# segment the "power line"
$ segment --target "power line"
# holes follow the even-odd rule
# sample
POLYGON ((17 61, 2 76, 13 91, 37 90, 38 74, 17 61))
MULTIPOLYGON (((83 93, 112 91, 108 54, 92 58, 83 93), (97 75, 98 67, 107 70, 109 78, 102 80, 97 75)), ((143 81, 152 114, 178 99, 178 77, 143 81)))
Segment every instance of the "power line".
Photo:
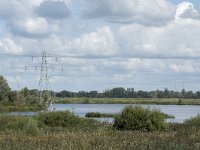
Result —
MULTIPOLYGON (((189 57, 185 56, 186 57, 182 56, 123 56, 119 55, 107 56, 88 55, 53 55, 55 54, 51 55, 47 55, 47 57, 52 58, 58 59, 61 58, 66 58, 83 59, 107 59, 111 60, 128 59, 145 59, 149 60, 154 59, 159 60, 163 59, 163 60, 167 59, 182 60, 193 60, 200 59, 200 57, 198 56, 189 57)), ((0 57, 9 57, 13 58, 22 57, 32 57, 32 59, 36 57, 42 57, 41 55, 37 55, 19 54, 0 53, 0 57)))

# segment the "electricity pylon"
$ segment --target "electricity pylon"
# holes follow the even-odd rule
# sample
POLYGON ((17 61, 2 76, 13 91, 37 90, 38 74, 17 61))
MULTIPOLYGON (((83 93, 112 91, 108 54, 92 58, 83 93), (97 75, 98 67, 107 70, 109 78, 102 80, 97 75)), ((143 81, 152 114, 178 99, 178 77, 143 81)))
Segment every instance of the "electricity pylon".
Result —
MULTIPOLYGON (((48 72, 51 68, 53 72, 56 66, 57 68, 58 66, 59 65, 55 66, 50 66, 48 62, 48 58, 51 57, 55 58, 56 62, 58 61, 58 57, 54 56, 48 56, 46 52, 42 52, 41 56, 32 56, 32 60, 36 57, 41 57, 41 60, 40 65, 32 66, 25 66, 25 70, 28 70, 26 69, 34 67, 36 71, 40 69, 40 76, 38 88, 38 93, 39 103, 46 107, 47 108, 51 105, 52 101, 51 93, 50 89, 49 76, 48 72)), ((62 72, 63 70, 63 66, 60 68, 62 72)))
POLYGON ((38 89, 39 93, 39 97, 40 103, 44 104, 46 107, 50 107, 48 106, 50 105, 52 100, 50 92, 50 87, 49 83, 48 70, 47 60, 47 56, 46 52, 42 52, 42 57, 40 69, 40 77, 38 89))

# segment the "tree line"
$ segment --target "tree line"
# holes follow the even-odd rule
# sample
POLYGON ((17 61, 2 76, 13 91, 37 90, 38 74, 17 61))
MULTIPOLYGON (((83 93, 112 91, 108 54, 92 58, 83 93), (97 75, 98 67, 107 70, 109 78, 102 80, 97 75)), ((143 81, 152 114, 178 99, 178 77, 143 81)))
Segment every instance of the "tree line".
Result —
MULTIPOLYGON (((141 90, 137 91, 133 88, 128 88, 126 89, 122 87, 116 87, 118 88, 108 89, 103 92, 93 91, 88 91, 90 92, 85 91, 73 92, 64 90, 59 92, 49 91, 52 97, 67 98, 185 98, 190 99, 188 98, 196 99, 200 99, 200 91, 195 92, 191 91, 186 91, 184 88, 182 91, 178 91, 168 90, 166 87, 164 90, 146 91, 141 90)), ((26 87, 19 91, 13 91, 9 86, 6 80, 3 76, 0 76, 0 103, 12 103, 17 105, 26 104, 40 104, 40 102, 38 96, 39 90, 35 89, 30 90, 26 87)))
POLYGON ((122 87, 116 87, 118 88, 108 89, 103 92, 93 91, 88 92, 84 91, 75 92, 65 91, 66 90, 59 92, 54 92, 54 94, 56 97, 65 98, 80 98, 84 97, 89 98, 185 98, 200 99, 200 91, 195 92, 191 91, 187 91, 184 89, 181 90, 183 91, 178 91, 168 90, 166 87, 164 90, 146 91, 141 90, 137 91, 133 88, 128 88, 126 89, 122 87))
POLYGON ((15 91, 11 90, 10 86, 8 84, 6 79, 2 76, 0 76, 0 103, 9 104, 7 103, 12 104, 18 105, 29 104, 39 104, 38 95, 38 90, 30 90, 27 88, 26 87, 19 91, 15 91))

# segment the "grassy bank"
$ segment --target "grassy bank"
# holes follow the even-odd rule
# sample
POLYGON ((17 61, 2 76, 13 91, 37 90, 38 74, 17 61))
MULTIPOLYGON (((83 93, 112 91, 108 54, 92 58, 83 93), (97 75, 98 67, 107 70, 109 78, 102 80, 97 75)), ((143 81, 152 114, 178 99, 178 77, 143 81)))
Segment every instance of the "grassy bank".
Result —
POLYGON ((169 124, 167 129, 163 131, 148 132, 142 131, 121 131, 113 129, 111 125, 106 125, 87 119, 81 119, 72 115, 68 113, 64 114, 59 112, 58 113, 46 114, 48 115, 42 114, 38 117, 30 117, 10 116, 0 115, 0 149, 5 149, 18 150, 16 149, 24 150, 28 149, 32 150, 37 149, 56 149, 83 150, 112 150, 110 149, 119 150, 123 149, 130 150, 134 149, 141 150, 146 150, 144 149, 153 150, 157 149, 172 150, 170 149, 178 150, 189 149, 196 150, 200 150, 200 117, 186 121, 186 123, 182 124, 169 124), (50 121, 53 119, 57 118, 57 123, 55 124, 50 121), (76 119, 76 123, 72 124, 72 120, 76 119), (64 123, 62 122, 64 118, 67 118, 64 123))
POLYGON ((5 112, 20 112, 35 111, 39 111, 43 110, 43 107, 40 105, 24 105, 26 104, 22 105, 7 104, 0 104, 0 113, 5 112))
POLYGON ((200 99, 173 99, 175 98, 169 99, 171 98, 167 99, 146 99, 140 98, 142 99, 132 98, 55 98, 53 102, 53 103, 60 104, 149 104, 166 105, 200 105, 200 99))

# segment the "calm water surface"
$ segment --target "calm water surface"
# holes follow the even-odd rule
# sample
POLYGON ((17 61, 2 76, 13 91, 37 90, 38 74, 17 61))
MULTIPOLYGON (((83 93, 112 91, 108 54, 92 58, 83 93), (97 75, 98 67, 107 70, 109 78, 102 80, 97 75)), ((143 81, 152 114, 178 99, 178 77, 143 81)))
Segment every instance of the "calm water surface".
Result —
MULTIPOLYGON (((87 112, 95 112, 106 113, 110 113, 115 114, 113 113, 118 113, 128 104, 53 104, 50 108, 51 111, 70 110, 69 111, 73 112, 77 115, 83 117, 84 117, 87 112)), ((167 114, 175 116, 175 118, 171 119, 167 119, 168 122, 177 122, 182 123, 185 119, 189 119, 191 117, 198 116, 196 115, 200 114, 200 106, 194 105, 145 105, 141 104, 140 106, 144 107, 145 108, 149 108, 154 109, 152 108, 158 109, 162 112, 167 114)), ((105 118, 100 120, 112 122, 114 120, 111 118, 105 118)), ((135 105, 133 106, 137 106, 139 105, 135 105)))

